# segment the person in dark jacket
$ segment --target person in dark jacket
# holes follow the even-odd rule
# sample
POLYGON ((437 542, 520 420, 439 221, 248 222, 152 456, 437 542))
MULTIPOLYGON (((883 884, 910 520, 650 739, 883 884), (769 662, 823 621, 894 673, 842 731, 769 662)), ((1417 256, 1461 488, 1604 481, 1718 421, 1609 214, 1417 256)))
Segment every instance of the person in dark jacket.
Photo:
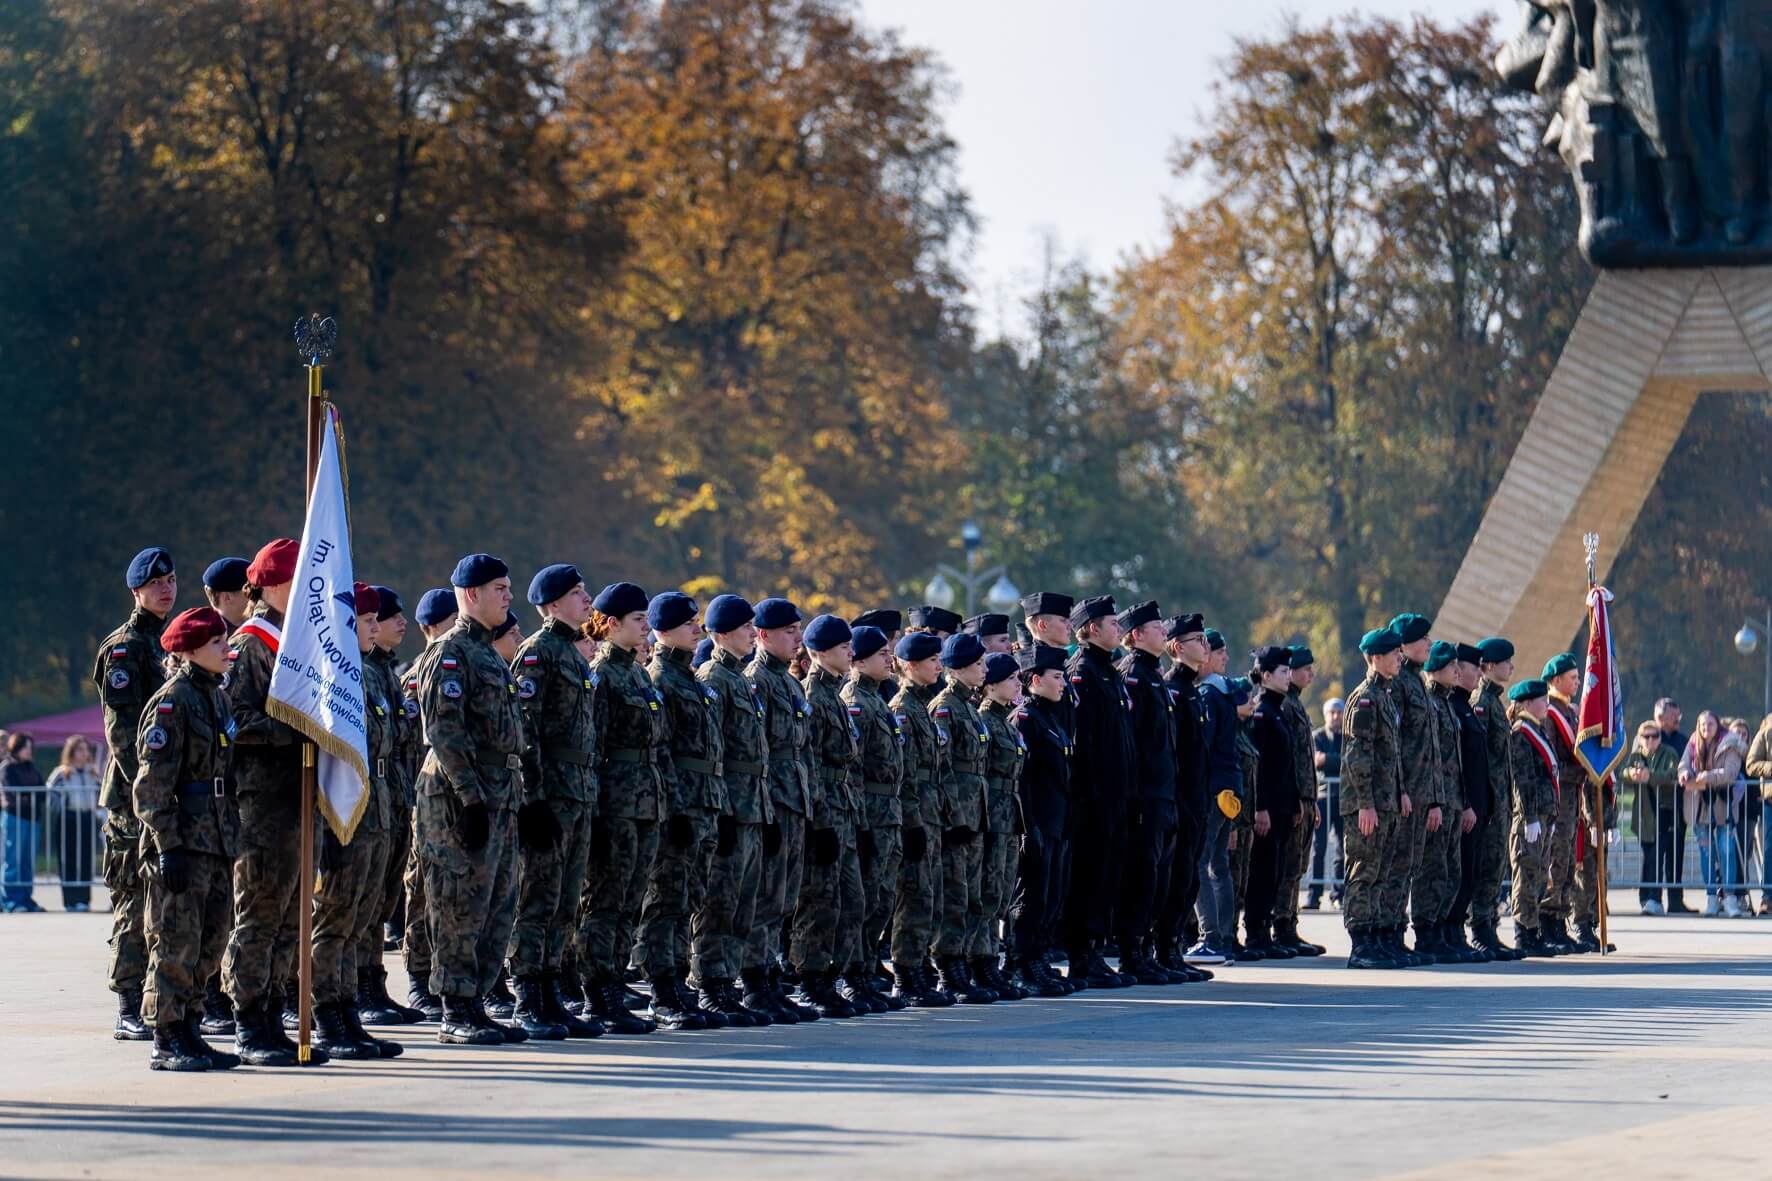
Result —
POLYGON ((7 753, 0 765, 0 809, 4 822, 4 896, 0 906, 6 913, 43 911, 32 895, 40 816, 44 781, 33 760, 34 744, 30 735, 20 732, 7 736, 7 753))
POLYGON ((1292 958, 1288 947, 1274 941, 1272 926, 1277 894, 1285 874, 1285 852, 1298 809, 1293 745, 1284 712, 1286 693, 1290 683, 1289 650, 1282 646, 1266 646, 1253 653, 1251 676, 1259 679, 1261 694, 1251 724, 1251 738, 1259 755, 1254 832, 1245 918, 1245 942, 1248 948, 1271 958, 1292 958))
POLYGON ((1175 722, 1177 825, 1176 848, 1167 896, 1160 903, 1156 934, 1158 963, 1171 973, 1183 975, 1190 983, 1211 979, 1211 973, 1186 963, 1182 953, 1199 931, 1194 908, 1200 892, 1199 860, 1205 844, 1209 809, 1205 706, 1198 690, 1198 680, 1209 654, 1201 615, 1183 614, 1166 621, 1165 646, 1173 664, 1164 681, 1169 693, 1175 722))
POLYGON ((1230 862, 1229 839, 1234 826, 1232 818, 1216 802, 1224 791, 1237 798, 1242 786, 1242 770, 1238 739, 1241 728, 1229 686, 1223 674, 1229 660, 1223 636, 1209 627, 1203 632, 1207 650, 1198 686, 1203 718, 1202 740, 1206 783, 1206 823, 1197 867, 1200 883, 1196 912, 1201 935, 1185 954, 1185 961, 1194 966, 1224 964, 1235 942, 1235 885, 1230 862))
POLYGON ((1311 879, 1305 909, 1319 910, 1326 885, 1332 903, 1339 905, 1341 900, 1341 880, 1344 875, 1343 831, 1339 808, 1342 740, 1341 725, 1345 707, 1344 699, 1332 698, 1323 705, 1324 725, 1312 733, 1313 762, 1317 778, 1318 823, 1313 834, 1313 850, 1310 874, 1311 879), (1333 833, 1333 857, 1330 853, 1331 829, 1333 833))
POLYGON ((1121 613, 1118 618, 1125 645, 1131 650, 1118 664, 1130 705, 1130 721, 1134 743, 1134 775, 1127 813, 1127 839, 1115 922, 1120 954, 1120 972, 1140 984, 1158 985, 1185 982, 1185 974, 1172 974, 1154 960, 1149 938, 1157 900, 1167 897, 1176 843, 1177 826, 1175 735, 1173 707, 1160 664, 1165 628, 1157 602, 1147 600, 1121 613))
POLYGON ((1486 707, 1476 696, 1480 681, 1480 650, 1470 644, 1458 643, 1455 663, 1457 689, 1449 698, 1458 726, 1461 783, 1465 809, 1460 819, 1462 838, 1459 849, 1461 878, 1442 934, 1457 954, 1469 953, 1470 962, 1485 962, 1498 957, 1469 943, 1464 936, 1477 881, 1478 855, 1494 811, 1490 779, 1486 715, 1486 707))
POLYGON ((1071 743, 1063 710, 1069 686, 1065 676, 1065 650, 1034 641, 1018 653, 1025 697, 1013 720, 1028 750, 1021 774, 1019 797, 1026 829, 1016 891, 1021 903, 1012 918, 1014 932, 1013 957, 1022 981, 1036 996, 1063 997, 1074 991, 1067 980, 1053 971, 1049 958, 1055 933, 1055 920, 1068 885, 1066 834, 1069 828, 1071 743))

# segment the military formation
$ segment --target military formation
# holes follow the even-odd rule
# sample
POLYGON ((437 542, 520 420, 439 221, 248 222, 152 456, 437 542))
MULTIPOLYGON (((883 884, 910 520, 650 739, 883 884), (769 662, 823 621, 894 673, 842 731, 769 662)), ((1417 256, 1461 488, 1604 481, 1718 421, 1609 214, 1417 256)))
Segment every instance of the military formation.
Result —
MULTIPOLYGON (((369 793, 349 843, 318 823, 312 921, 313 1063, 398 1056, 402 1044, 365 1028, 434 1022, 441 1043, 478 1045, 847 1019, 878 1012, 1206 981, 1225 963, 1324 954, 1298 932, 1299 897, 1319 819, 1310 717, 1299 699, 1315 675, 1309 648, 1266 645, 1232 678, 1224 638, 1199 616, 1041 591, 1022 600, 1023 618, 922 607, 807 619, 788 598, 693 597, 616 582, 592 595, 575 566, 548 565, 526 587, 536 629, 524 635, 505 562, 474 553, 415 604, 424 649, 404 664, 405 605, 393 588, 357 583, 353 595, 367 709, 369 793), (384 933, 396 937, 412 985, 405 1004, 387 994, 384 933)), ((166 550, 145 549, 126 570, 135 609, 99 650, 93 672, 114 757, 104 791, 117 1039, 152 1041, 151 1067, 179 1071, 295 1065, 302 741, 267 698, 298 558, 293 539, 205 570, 206 605, 171 616, 178 576, 166 550)), ((1341 760, 1350 968, 1383 969, 1597 951, 1597 845, 1616 836, 1574 756, 1578 670, 1567 653, 1517 684, 1508 641, 1436 642, 1426 617, 1404 614, 1360 640, 1367 675, 1346 699, 1341 760), (1504 879, 1510 879, 1515 945, 1498 934, 1504 879)))

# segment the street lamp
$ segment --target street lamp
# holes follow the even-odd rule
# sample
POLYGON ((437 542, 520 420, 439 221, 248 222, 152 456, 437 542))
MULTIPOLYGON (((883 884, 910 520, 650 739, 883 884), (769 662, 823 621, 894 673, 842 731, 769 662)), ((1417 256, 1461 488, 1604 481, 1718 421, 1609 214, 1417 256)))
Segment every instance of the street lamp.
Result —
POLYGON ((999 575, 987 592, 985 598, 986 605, 998 613, 1007 614, 1019 605, 1021 597, 1019 589, 1003 575, 999 575))
POLYGON ((924 589, 929 605, 951 609, 957 598, 956 585, 963 594, 964 614, 968 618, 975 613, 981 589, 990 584, 984 595, 985 605, 1006 613, 1019 603, 1019 590, 1007 579, 1005 569, 1000 565, 981 571, 977 567, 983 540, 982 530, 975 521, 968 519, 961 526, 960 537, 966 556, 966 569, 962 571, 943 563, 938 563, 937 572, 924 589))
POLYGON ((925 599, 930 605, 951 610, 956 598, 956 593, 954 587, 943 574, 938 572, 925 587, 925 599))
MULTIPOLYGON (((1772 641, 1772 609, 1769 609, 1765 621, 1747 619, 1734 637, 1735 646, 1742 655, 1751 655, 1760 645, 1762 639, 1772 641)), ((1772 713, 1772 643, 1767 644, 1762 716, 1772 713)))

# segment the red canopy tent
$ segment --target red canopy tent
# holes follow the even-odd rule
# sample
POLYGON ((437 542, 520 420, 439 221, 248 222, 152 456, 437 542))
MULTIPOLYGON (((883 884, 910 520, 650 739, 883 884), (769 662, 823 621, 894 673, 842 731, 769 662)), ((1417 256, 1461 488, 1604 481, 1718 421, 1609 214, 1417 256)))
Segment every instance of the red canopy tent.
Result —
POLYGON ((96 703, 78 709, 31 719, 3 723, 7 732, 22 732, 30 734, 38 747, 59 747, 75 734, 83 735, 93 743, 102 757, 105 747, 102 706, 96 703))

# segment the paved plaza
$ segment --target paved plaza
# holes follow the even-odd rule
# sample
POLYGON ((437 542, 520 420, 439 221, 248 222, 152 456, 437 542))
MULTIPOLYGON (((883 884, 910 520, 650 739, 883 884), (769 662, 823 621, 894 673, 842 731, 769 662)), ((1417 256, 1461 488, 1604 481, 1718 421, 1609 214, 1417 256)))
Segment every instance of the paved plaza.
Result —
POLYGON ((1230 967, 1212 984, 1080 994, 1078 998, 886 1015, 796 1028, 671 1034, 489 1049, 439 1046, 428 1031, 405 1030, 407 1055, 391 1062, 185 1076, 149 1072, 146 1045, 110 1041, 111 997, 103 988, 104 917, 56 913, 0 919, 0 1177, 284 1177, 913 1178, 1044 1177, 1509 1178, 1772 1177, 1766 1062, 1772 1058, 1772 920, 1642 919, 1624 892, 1614 895, 1616 956, 1373 973, 1344 970, 1346 942, 1334 912, 1305 916, 1304 935, 1332 947, 1327 959, 1230 967))

